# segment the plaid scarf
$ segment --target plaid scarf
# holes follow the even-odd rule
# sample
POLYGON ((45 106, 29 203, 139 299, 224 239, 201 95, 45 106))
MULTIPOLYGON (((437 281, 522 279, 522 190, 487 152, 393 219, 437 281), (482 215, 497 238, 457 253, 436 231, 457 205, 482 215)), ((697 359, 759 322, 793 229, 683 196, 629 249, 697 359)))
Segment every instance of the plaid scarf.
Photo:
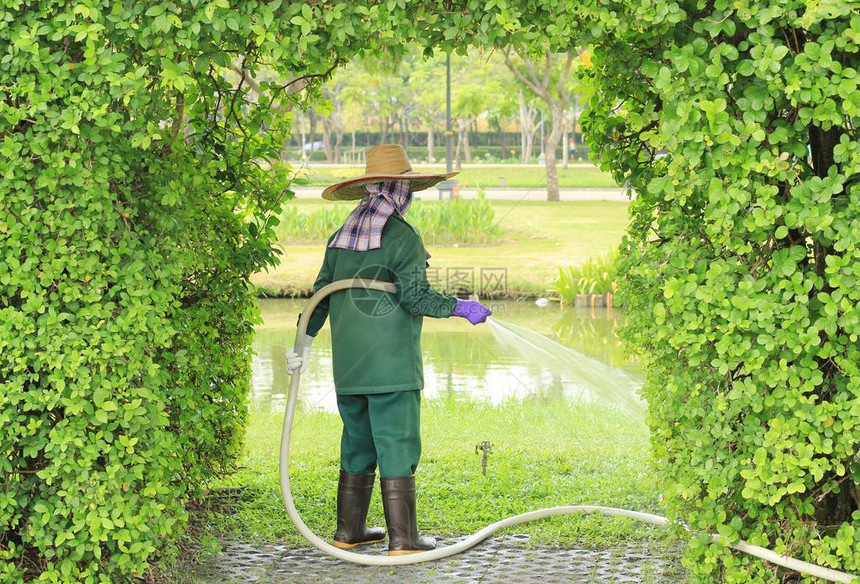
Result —
MULTIPOLYGON (((364 185, 364 189, 368 194, 349 215, 328 246, 356 251, 365 251, 380 248, 382 231, 389 218, 396 210, 401 216, 406 213, 412 202, 411 180, 396 180, 364 185)), ((428 259, 430 255, 425 251, 425 255, 428 259)))

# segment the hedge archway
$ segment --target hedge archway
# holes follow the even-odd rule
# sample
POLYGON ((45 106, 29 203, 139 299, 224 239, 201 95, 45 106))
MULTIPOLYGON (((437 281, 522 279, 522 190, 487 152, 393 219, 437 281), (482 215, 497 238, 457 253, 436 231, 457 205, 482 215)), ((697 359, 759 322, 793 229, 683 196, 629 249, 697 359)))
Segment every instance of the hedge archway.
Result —
MULTIPOLYGON (((250 274, 277 260, 272 247, 274 216, 286 197, 288 178, 253 162, 276 156, 300 87, 312 93, 330 68, 366 52, 397 52, 410 41, 431 49, 464 51, 469 45, 566 49, 586 44, 594 46, 594 97, 586 131, 603 164, 638 190, 625 247, 630 340, 646 354, 651 429, 669 514, 702 533, 717 531, 847 571, 860 569, 858 422, 860 414, 858 243, 858 49, 860 21, 848 3, 687 1, 582 2, 493 0, 294 3, 249 1, 7 3, 0 8, 0 253, 0 474, 0 573, 5 581, 108 582, 134 579, 170 548, 186 521, 184 503, 207 477, 231 466, 245 421, 250 336, 256 317, 246 285, 250 274), (265 69, 300 78, 285 87, 264 79, 265 69)), ((699 581, 779 581, 783 575, 694 534, 686 564, 699 581)))

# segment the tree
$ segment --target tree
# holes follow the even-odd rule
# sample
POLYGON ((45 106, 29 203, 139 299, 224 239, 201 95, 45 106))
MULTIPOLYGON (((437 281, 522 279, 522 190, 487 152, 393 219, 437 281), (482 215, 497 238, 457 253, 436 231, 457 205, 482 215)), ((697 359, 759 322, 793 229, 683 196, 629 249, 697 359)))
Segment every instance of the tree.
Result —
POLYGON ((370 100, 366 91, 370 76, 361 66, 358 60, 346 65, 338 74, 345 84, 341 94, 343 121, 345 126, 349 128, 352 135, 351 154, 356 155, 359 151, 356 146, 356 129, 360 127, 370 127, 369 120, 370 100))
POLYGON ((378 122, 381 133, 380 143, 388 143, 392 141, 390 135, 399 129, 401 144, 405 139, 407 124, 406 120, 411 113, 413 105, 408 98, 408 73, 404 73, 400 66, 403 60, 401 53, 395 57, 383 55, 379 57, 366 56, 358 62, 363 72, 361 84, 358 90, 364 92, 365 96, 363 101, 368 105, 372 115, 378 122))
MULTIPOLYGON (((410 128, 421 126, 427 131, 428 161, 433 158, 435 132, 444 121, 445 109, 445 56, 440 54, 425 57, 414 48, 398 59, 365 58, 349 67, 349 73, 339 74, 323 87, 323 92, 345 83, 343 94, 346 108, 351 110, 365 108, 375 110, 377 119, 383 119, 382 105, 391 120, 391 129, 399 128, 401 144, 408 145, 412 142, 409 137, 410 128)), ((453 119, 457 129, 456 159, 471 162, 471 145, 468 133, 480 119, 496 120, 508 114, 510 95, 501 88, 513 79, 496 53, 488 53, 482 67, 474 67, 474 58, 485 58, 476 50, 468 59, 454 54, 452 58, 452 75, 453 119)), ((353 115, 354 123, 361 123, 359 116, 353 115)), ((389 140, 389 135, 383 128, 383 139, 389 140)))
POLYGON ((421 58, 416 60, 414 73, 411 78, 412 94, 411 100, 415 105, 414 109, 417 120, 424 125, 427 135, 427 159, 429 164, 435 162, 435 131, 445 125, 445 110, 446 106, 445 89, 445 58, 440 55, 435 55, 431 58, 425 59, 421 58))
MULTIPOLYGON (((551 118, 550 130, 546 137, 545 163, 547 176, 547 201, 559 201, 557 165, 557 149, 565 127, 565 111, 572 94, 571 86, 569 82, 576 53, 554 54, 548 50, 541 59, 529 56, 515 55, 509 46, 504 51, 505 63, 509 69, 524 86, 541 100, 549 110, 551 118)), ((521 120, 525 121, 522 112, 521 120)))
POLYGON ((469 130, 480 118, 488 116, 490 112, 503 106, 504 94, 502 87, 504 76, 500 76, 498 62, 492 59, 492 53, 489 59, 484 59, 484 67, 475 67, 473 61, 478 55, 468 58, 452 58, 452 116, 457 132, 457 139, 454 159, 457 170, 461 168, 461 153, 467 163, 472 163, 471 149, 469 141, 469 130))

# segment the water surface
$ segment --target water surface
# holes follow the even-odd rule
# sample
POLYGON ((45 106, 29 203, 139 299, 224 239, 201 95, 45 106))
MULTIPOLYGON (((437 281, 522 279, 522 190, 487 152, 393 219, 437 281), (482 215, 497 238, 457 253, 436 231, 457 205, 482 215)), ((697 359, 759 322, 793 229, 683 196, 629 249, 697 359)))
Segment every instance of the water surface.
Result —
MULTIPOLYGON (((424 359, 425 399, 453 398, 494 404, 531 397, 597 402, 615 407, 633 417, 642 419, 645 404, 635 395, 642 382, 638 369, 627 357, 615 333, 624 320, 619 311, 605 308, 559 308, 555 303, 541 309, 530 302, 505 301, 493 304, 495 324, 472 325, 460 318, 441 319, 425 318, 422 345, 424 359)), ((284 410, 289 383, 285 355, 294 342, 297 318, 306 300, 266 299, 260 301, 263 323, 256 328, 252 372, 251 407, 258 411, 284 410)), ((336 412, 336 402, 332 378, 330 329, 327 323, 316 337, 308 370, 303 374, 299 408, 336 412)))

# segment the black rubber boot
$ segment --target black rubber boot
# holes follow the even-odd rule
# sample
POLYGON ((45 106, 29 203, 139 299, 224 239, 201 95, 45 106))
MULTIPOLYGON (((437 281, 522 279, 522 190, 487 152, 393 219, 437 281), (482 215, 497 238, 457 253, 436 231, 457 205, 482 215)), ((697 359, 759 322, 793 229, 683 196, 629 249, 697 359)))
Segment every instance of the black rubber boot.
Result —
POLYGON ((385 538, 385 530, 381 528, 367 528, 365 524, 376 474, 352 474, 341 470, 338 487, 337 502, 337 529, 333 538, 333 545, 341 549, 351 549, 359 545, 377 543, 385 538))
POLYGON ((417 527, 415 484, 414 476, 410 475, 396 478, 381 477, 382 496, 384 513, 389 533, 389 555, 401 555, 436 549, 436 542, 434 538, 421 537, 418 532, 417 527))

